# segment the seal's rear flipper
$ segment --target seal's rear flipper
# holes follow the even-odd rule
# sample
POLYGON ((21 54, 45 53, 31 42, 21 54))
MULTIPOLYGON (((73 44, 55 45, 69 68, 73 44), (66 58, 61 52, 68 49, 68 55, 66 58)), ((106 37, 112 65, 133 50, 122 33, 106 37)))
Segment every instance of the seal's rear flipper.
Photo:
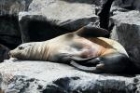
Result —
POLYGON ((83 71, 95 73, 100 73, 102 72, 95 67, 88 67, 81 65, 74 61, 71 61, 70 64, 71 65, 76 68, 83 71))
POLYGON ((135 70, 136 68, 133 62, 132 63, 128 56, 127 55, 120 53, 111 53, 113 54, 109 54, 99 57, 88 60, 86 60, 82 62, 82 61, 73 60, 69 63, 73 66, 83 71, 97 73, 108 73, 123 74, 135 74, 135 70))
POLYGON ((87 26, 89 25, 85 26, 81 28, 75 32, 76 34, 82 37, 102 37, 108 35, 109 35, 109 31, 105 30, 105 29, 93 26, 87 26))

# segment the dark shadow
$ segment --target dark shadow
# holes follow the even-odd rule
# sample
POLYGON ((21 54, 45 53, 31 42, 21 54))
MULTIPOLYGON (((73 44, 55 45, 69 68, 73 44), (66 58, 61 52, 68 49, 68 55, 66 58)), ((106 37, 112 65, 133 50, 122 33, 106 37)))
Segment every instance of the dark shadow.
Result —
POLYGON ((71 3, 84 3, 91 4, 100 5, 100 0, 62 0, 60 1, 65 1, 71 3))
POLYGON ((4 15, 0 16, 0 32, 1 30, 0 37, 0 43, 10 48, 11 49, 15 48, 15 47, 21 43, 21 38, 19 30, 18 19, 18 17, 14 15, 4 15), (10 33, 15 33, 18 35, 11 34, 10 33), (3 33, 5 31, 8 32, 10 32, 8 33, 3 33), (12 32, 13 31, 15 32, 12 32))
POLYGON ((28 31, 30 39, 30 41, 42 41, 54 38, 55 37, 65 33, 70 32, 69 30, 64 28, 60 26, 58 26, 52 23, 45 20, 40 21, 42 20, 30 20, 29 24, 28 25, 28 31))
POLYGON ((102 4, 101 10, 100 10, 98 15, 100 20, 100 27, 108 30, 109 21, 110 13, 110 9, 112 4, 114 0, 108 0, 102 4))

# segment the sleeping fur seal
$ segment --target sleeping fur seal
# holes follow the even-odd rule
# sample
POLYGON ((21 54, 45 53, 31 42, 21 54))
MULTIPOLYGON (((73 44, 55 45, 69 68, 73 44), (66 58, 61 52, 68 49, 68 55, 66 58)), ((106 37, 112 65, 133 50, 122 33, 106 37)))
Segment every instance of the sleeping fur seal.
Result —
POLYGON ((69 64, 81 70, 86 71, 97 73, 107 72, 108 73, 121 73, 125 71, 130 65, 131 67, 131 62, 129 61, 129 57, 126 51, 122 45, 116 41, 106 38, 100 36, 104 36, 110 33, 104 29, 95 27, 87 26, 85 26, 74 32, 64 34, 49 40, 41 42, 35 42, 25 43, 18 46, 18 47, 13 50, 11 50, 9 54, 13 57, 18 59, 27 60, 44 60, 48 61, 59 62, 69 64))

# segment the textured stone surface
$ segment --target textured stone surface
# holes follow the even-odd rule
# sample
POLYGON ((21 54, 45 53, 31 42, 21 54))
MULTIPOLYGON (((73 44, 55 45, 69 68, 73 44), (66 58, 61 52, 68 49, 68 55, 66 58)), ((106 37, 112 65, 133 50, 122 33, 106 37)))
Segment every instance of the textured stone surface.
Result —
POLYGON ((140 0, 115 0, 113 4, 113 6, 116 6, 128 9, 129 10, 140 10, 140 0))
POLYGON ((140 3, 139 5, 140 1, 140 0, 114 0, 114 2, 113 3, 110 11, 112 12, 110 13, 114 15, 116 12, 120 11, 124 12, 134 10, 139 10, 140 12, 140 3))
MULTIPOLYGON (((30 4, 29 8, 29 12, 31 12, 35 14, 40 14, 46 16, 48 20, 57 20, 57 23, 60 24, 65 24, 63 23, 70 21, 68 22, 73 22, 77 20, 78 22, 78 20, 91 19, 95 13, 95 4, 79 3, 81 2, 75 3, 70 3, 66 1, 68 0, 42 0, 40 3, 40 0, 35 0, 30 4)), ((79 24, 81 22, 80 20, 79 24)), ((86 21, 82 21, 84 22, 86 21)), ((82 23, 84 24, 86 23, 82 23)), ((73 23, 72 25, 74 25, 73 23)))
POLYGON ((140 61, 139 63, 140 57, 139 58, 140 54, 140 15, 139 17, 140 13, 139 11, 131 11, 129 12, 119 12, 115 15, 112 18, 114 25, 112 32, 111 38, 119 41, 126 49, 130 56, 136 63, 139 68, 140 68, 140 61))
MULTIPOLYGON (((41 0, 41 3, 40 0, 33 0, 29 7, 29 9, 28 13, 20 13, 19 15, 19 19, 20 23, 21 33, 27 34, 28 34, 31 40, 33 36, 29 33, 31 33, 31 29, 32 30, 44 31, 40 28, 44 28, 46 32, 46 34, 49 32, 49 33, 51 32, 46 30, 48 26, 44 27, 37 28, 36 24, 48 25, 44 23, 46 22, 44 21, 49 21, 49 22, 54 24, 67 30, 60 29, 64 32, 59 32, 61 33, 59 34, 70 31, 73 31, 81 27, 90 23, 91 22, 96 25, 100 25, 99 24, 98 16, 95 15, 96 7, 97 6, 99 5, 100 1, 94 0, 96 1, 92 2, 91 1, 93 0, 88 0, 88 2, 82 1, 84 0, 75 0, 77 1, 71 0, 41 0), (37 20, 38 21, 34 21, 34 24, 32 20, 37 20), (31 22, 32 21, 32 24, 30 24, 31 22), (37 18, 35 17, 38 16, 37 18), (45 20, 42 20, 43 19, 45 20)), ((30 41, 28 37, 25 38, 27 39, 23 39, 23 42, 30 41)), ((58 29, 54 29, 50 27, 51 30, 55 30, 56 31, 58 29)), ((50 38, 57 36, 55 35, 50 38)), ((49 36, 51 36, 52 35, 47 35, 49 36)), ((34 34, 38 34, 36 33, 34 33, 34 34)), ((25 34, 23 37, 24 38, 25 34)), ((34 31, 36 32, 38 31, 34 31)), ((46 39, 48 39, 47 37, 46 39)))
POLYGON ((30 3, 32 0, 0 0, 0 15, 11 14, 17 14, 21 11, 27 11, 28 9, 28 7, 30 3))
MULTIPOLYGON (((13 63, 9 61, 5 61, 5 63, 1 63, 0 66, 0 83, 1 91, 4 91, 4 93, 94 93, 100 93, 98 92, 105 93, 135 93, 136 90, 138 85, 136 83, 132 77, 128 77, 112 75, 102 74, 96 74, 83 72, 78 70, 74 68, 64 64, 48 62, 40 61, 18 61, 13 63)), ((135 81, 139 82, 139 81, 138 77, 135 81)))

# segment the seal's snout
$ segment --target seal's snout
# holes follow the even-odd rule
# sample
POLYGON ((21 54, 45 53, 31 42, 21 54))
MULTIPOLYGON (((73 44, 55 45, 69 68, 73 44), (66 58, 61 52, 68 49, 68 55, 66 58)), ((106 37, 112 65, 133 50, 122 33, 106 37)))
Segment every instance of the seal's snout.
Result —
POLYGON ((13 57, 12 52, 13 51, 9 51, 8 54, 9 57, 13 57))

